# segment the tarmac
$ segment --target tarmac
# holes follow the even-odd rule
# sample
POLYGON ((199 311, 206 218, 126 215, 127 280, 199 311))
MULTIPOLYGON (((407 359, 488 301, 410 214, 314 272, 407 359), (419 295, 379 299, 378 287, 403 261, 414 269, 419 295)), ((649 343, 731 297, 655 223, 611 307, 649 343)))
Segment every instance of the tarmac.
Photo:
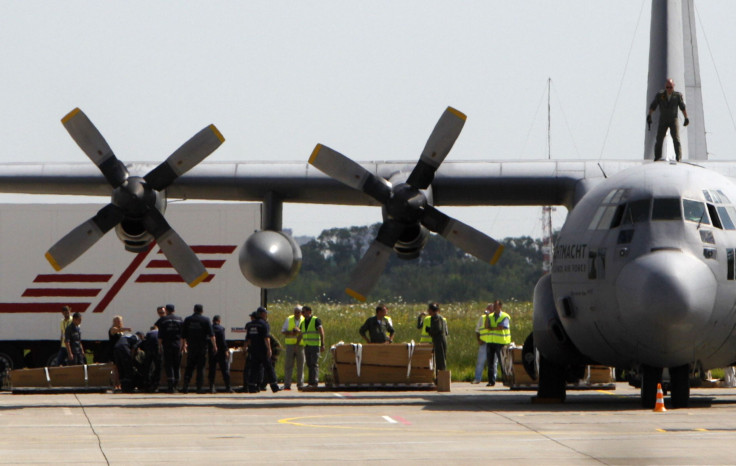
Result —
POLYGON ((146 464, 169 463, 212 464, 422 464, 512 464, 516 465, 579 464, 736 464, 736 389, 692 389, 691 407, 659 413, 640 408, 638 390, 619 382, 614 390, 569 391, 565 404, 531 404, 532 392, 454 382, 449 393, 430 391, 329 391, 246 394, 123 394, 103 393, 23 394, 0 393, 0 464, 146 464))

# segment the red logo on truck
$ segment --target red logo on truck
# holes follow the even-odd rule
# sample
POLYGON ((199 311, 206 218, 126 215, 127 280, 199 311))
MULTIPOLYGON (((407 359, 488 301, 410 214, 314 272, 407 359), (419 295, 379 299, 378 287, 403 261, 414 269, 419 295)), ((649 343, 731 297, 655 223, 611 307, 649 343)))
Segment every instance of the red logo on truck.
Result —
MULTIPOLYGON (((110 274, 38 274, 33 281, 34 284, 22 293, 23 298, 97 298, 106 289, 104 293, 93 309, 94 313, 102 313, 120 291, 132 278, 153 250, 155 243, 145 250, 135 255, 131 262, 120 275, 109 285, 114 276, 110 274)), ((159 248, 154 258, 149 260, 142 271, 138 273, 133 281, 137 283, 184 283, 184 281, 175 271, 159 248)), ((73 312, 85 312, 92 306, 94 299, 89 302, 68 302, 61 300, 57 302, 36 302, 32 300, 27 302, 0 303, 0 313, 57 313, 63 305, 70 305, 73 312)), ((233 245, 196 245, 191 248, 200 258, 208 271, 222 268, 227 259, 202 259, 201 256, 230 255, 237 247, 233 245)), ((215 274, 211 273, 203 282, 208 283, 214 279, 215 274)))

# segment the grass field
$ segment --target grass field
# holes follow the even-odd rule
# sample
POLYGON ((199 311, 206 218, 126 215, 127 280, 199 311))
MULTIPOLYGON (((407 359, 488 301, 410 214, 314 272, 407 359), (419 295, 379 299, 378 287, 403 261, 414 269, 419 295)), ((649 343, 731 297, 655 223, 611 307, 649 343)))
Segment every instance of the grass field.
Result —
MULTIPOLYGON (((473 381, 478 347, 475 332, 475 326, 487 303, 483 302, 440 304, 441 313, 447 320, 450 333, 448 340, 448 369, 452 372, 453 381, 473 381)), ((366 319, 374 315, 377 303, 340 305, 303 303, 312 306, 313 314, 322 320, 325 334, 327 348, 341 341, 345 343, 363 343, 358 330, 366 319)), ((402 342, 419 341, 420 331, 416 327, 416 316, 426 309, 426 304, 395 303, 387 305, 396 333, 394 341, 398 343, 402 342)), ((505 302, 503 310, 511 316, 511 329, 512 341, 521 346, 532 329, 532 302, 505 302)), ((273 334, 283 345, 283 338, 279 331, 286 317, 292 313, 293 303, 284 303, 276 302, 268 306, 270 322, 273 334)), ((323 355, 320 362, 320 381, 324 381, 329 369, 329 356, 323 355)), ((283 362, 281 357, 277 364, 276 370, 279 380, 283 380, 283 362)))

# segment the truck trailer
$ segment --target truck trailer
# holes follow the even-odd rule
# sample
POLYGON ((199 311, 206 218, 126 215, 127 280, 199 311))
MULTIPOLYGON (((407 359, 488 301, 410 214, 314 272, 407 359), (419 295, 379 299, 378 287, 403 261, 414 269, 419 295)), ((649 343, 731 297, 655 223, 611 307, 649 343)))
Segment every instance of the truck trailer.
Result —
POLYGON ((52 366, 60 346, 61 308, 66 305, 82 315, 81 331, 85 349, 94 354, 95 361, 103 361, 108 353, 108 331, 115 315, 123 316, 125 327, 146 333, 158 318, 156 308, 171 302, 182 319, 190 315, 195 304, 203 304, 205 316, 220 315, 229 342, 242 341, 247 317, 260 303, 262 291, 243 278, 238 263, 238 252, 244 240, 261 226, 261 205, 253 203, 180 203, 170 203, 166 210, 166 219, 192 248, 209 272, 208 278, 192 289, 179 276, 154 242, 138 254, 126 251, 123 243, 112 230, 62 272, 55 272, 44 256, 49 247, 73 228, 92 217, 101 206, 96 204, 0 204, 0 378, 12 368, 52 366))

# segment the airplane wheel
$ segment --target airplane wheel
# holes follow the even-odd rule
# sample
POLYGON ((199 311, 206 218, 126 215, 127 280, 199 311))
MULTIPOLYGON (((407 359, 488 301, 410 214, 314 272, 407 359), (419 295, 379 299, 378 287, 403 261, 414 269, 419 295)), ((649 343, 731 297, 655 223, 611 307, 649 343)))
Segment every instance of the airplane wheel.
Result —
POLYGON ((688 407, 690 390, 690 369, 688 363, 682 366, 671 368, 669 370, 671 381, 671 400, 673 408, 684 408, 688 407))
POLYGON ((566 394, 565 368, 540 355, 539 367, 538 398, 543 399, 555 399, 561 402, 565 400, 566 394))
POLYGON ((657 368, 645 365, 641 365, 640 369, 641 379, 641 403, 643 408, 652 409, 654 408, 656 402, 657 384, 662 382, 662 368, 657 368))

